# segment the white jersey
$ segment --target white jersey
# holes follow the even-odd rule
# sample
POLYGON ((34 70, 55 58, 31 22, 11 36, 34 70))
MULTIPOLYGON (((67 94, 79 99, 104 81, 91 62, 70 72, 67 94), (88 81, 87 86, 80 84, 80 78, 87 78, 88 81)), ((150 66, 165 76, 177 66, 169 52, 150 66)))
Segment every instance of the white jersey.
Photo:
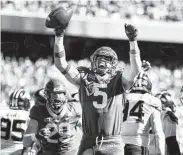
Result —
MULTIPOLYGON (((171 119, 169 115, 168 116, 167 112, 171 111, 168 107, 164 109, 161 113, 161 118, 163 129, 164 135, 165 133, 165 138, 171 137, 172 136, 176 136, 177 127, 177 123, 171 119)), ((155 155, 155 152, 157 152, 157 148, 155 147, 156 141, 153 134, 151 134, 151 138, 150 147, 149 146, 150 150, 150 153, 151 155, 155 155)), ((167 147, 165 145, 166 150, 165 148, 165 154, 168 155, 167 147)))
POLYGON ((123 121, 122 130, 122 138, 124 143, 127 144, 135 144, 133 145, 148 147, 149 141, 150 140, 149 133, 151 127, 153 128, 154 132, 161 132, 162 129, 161 126, 160 114, 161 104, 160 100, 149 94, 145 94, 129 93, 126 97, 126 103, 124 111, 123 121), (159 129, 160 127, 160 131, 158 131, 159 129), (156 114, 160 113, 159 114, 159 115, 156 114))
POLYGON ((20 110, 14 110, 8 109, 10 110, 0 110, 1 128, 1 152, 3 152, 3 154, 9 154, 5 151, 9 151, 8 152, 12 150, 21 149, 23 148, 23 146, 22 142, 24 133, 27 127, 28 122, 29 118, 29 113, 28 111, 20 110))

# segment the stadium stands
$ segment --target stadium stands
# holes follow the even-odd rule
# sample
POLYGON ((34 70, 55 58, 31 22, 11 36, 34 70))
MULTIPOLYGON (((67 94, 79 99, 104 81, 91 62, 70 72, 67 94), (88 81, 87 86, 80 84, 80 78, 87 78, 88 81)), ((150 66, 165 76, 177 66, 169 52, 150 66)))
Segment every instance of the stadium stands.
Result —
POLYGON ((73 8, 75 16, 85 17, 83 16, 92 17, 106 17, 114 19, 118 19, 122 18, 125 19, 148 20, 152 20, 175 21, 183 21, 183 5, 182 1, 164 0, 156 0, 158 1, 150 0, 146 1, 142 0, 121 1, 109 0, 105 1, 91 0, 73 0, 51 1, 22 1, 19 0, 15 1, 1 1, 1 10, 2 14, 10 14, 24 16, 41 16, 45 17, 52 9, 60 4, 68 6, 73 8))

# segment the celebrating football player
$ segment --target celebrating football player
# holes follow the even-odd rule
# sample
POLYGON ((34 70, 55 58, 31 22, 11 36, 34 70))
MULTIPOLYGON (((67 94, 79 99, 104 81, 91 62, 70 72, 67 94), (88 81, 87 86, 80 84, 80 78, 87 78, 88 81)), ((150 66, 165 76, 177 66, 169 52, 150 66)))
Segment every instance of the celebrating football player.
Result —
MULTIPOLYGON (((97 49, 90 57, 91 61, 91 68, 82 67, 77 69, 67 63, 66 58, 66 54, 63 43, 65 30, 62 25, 61 28, 55 27, 55 32, 54 57, 54 61, 56 66, 60 71, 72 84, 76 85, 79 89, 79 94, 80 100, 82 107, 83 112, 82 117, 83 136, 81 142, 79 150, 78 155, 82 155, 86 154, 90 155, 96 154, 121 155, 123 152, 123 146, 121 138, 121 129, 123 105, 123 97, 124 89, 129 89, 133 82, 135 76, 140 72, 142 63, 140 57, 140 53, 137 42, 137 30, 134 26, 129 24, 125 24, 125 31, 130 43, 130 56, 131 68, 126 70, 122 72, 115 70, 118 63, 118 59, 117 55, 115 51, 109 47, 105 46, 97 49)), ((55 13, 56 18, 62 17, 63 14, 55 13)), ((54 16, 54 13, 50 14, 54 16)), ((59 19, 56 21, 60 21, 59 19)))
POLYGON ((155 135, 157 140, 157 146, 161 155, 164 155, 164 135, 161 122, 160 116, 161 104, 160 100, 151 95, 152 84, 149 78, 146 73, 142 72, 137 76, 137 78, 134 84, 129 93, 126 94, 126 99, 124 113, 123 117, 122 132, 122 137, 124 144, 125 142, 124 154, 127 155, 148 155, 149 153, 148 147, 149 139, 149 132, 151 128, 155 135))
POLYGON ((171 94, 166 91, 164 91, 156 95, 161 101, 163 110, 161 114, 161 119, 163 126, 163 130, 165 135, 165 139, 167 148, 166 151, 168 155, 181 155, 179 145, 176 137, 178 121, 177 115, 176 117, 175 112, 175 104, 172 99, 171 94))
POLYGON ((21 150, 19 150, 23 148, 22 142, 23 140, 23 136, 27 126, 27 122, 29 118, 29 113, 28 111, 30 107, 30 98, 31 98, 29 93, 22 89, 18 89, 11 93, 10 96, 8 104, 9 108, 8 110, 2 110, 0 111, 1 127, 1 153, 4 154, 10 154, 15 151, 16 151, 17 154, 20 154, 21 150))
POLYGON ((47 155, 73 155, 77 153, 78 146, 78 139, 76 139, 77 131, 77 126, 79 119, 81 116, 81 105, 77 102, 68 102, 68 98, 67 91, 64 84, 58 79, 52 78, 46 85, 44 89, 45 94, 47 101, 45 106, 40 105, 40 106, 36 105, 31 109, 30 114, 30 121, 24 137, 23 143, 25 148, 28 148, 32 146, 37 139, 40 142, 42 154, 47 155))

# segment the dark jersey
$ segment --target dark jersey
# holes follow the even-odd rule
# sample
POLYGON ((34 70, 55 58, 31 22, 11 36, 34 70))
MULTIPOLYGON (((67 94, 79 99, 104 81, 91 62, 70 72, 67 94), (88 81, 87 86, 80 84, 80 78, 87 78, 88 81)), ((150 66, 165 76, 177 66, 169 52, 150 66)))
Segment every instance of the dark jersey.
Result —
POLYGON ((46 141, 40 141, 43 151, 56 152, 62 152, 64 153, 70 150, 76 149, 75 141, 75 137, 77 133, 76 129, 78 121, 81 116, 81 111, 79 107, 79 103, 68 103, 65 108, 66 109, 65 114, 61 117, 58 116, 57 119, 54 115, 54 118, 47 109, 46 106, 35 106, 31 109, 30 114, 30 118, 38 121, 39 130, 43 128, 49 128, 51 132, 51 134, 47 139, 46 141))
POLYGON ((120 135, 121 133, 122 114, 123 110, 123 96, 124 90, 122 86, 122 74, 121 72, 117 72, 117 73, 113 78, 109 79, 109 81, 102 82, 97 75, 93 72, 89 70, 84 70, 82 73, 80 70, 81 78, 82 76, 81 81, 79 92, 80 100, 82 107, 82 111, 83 118, 82 116, 83 133, 92 136, 96 136, 100 134, 107 135, 120 135))

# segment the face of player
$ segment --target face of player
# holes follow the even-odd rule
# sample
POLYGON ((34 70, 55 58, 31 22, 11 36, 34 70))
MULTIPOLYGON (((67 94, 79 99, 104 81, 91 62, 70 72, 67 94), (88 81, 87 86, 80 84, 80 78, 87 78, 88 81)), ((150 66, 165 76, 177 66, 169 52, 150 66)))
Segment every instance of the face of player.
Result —
POLYGON ((102 56, 104 55, 100 56, 101 55, 97 56, 96 61, 97 71, 98 69, 99 73, 104 74, 106 74, 107 70, 111 68, 112 68, 112 64, 111 61, 112 63, 112 58, 107 56, 102 56))
POLYGON ((49 100, 50 104, 50 108, 51 108, 53 112, 58 114, 62 109, 63 104, 65 104, 67 99, 66 97, 66 93, 64 92, 51 92, 50 95, 50 102, 49 100))

